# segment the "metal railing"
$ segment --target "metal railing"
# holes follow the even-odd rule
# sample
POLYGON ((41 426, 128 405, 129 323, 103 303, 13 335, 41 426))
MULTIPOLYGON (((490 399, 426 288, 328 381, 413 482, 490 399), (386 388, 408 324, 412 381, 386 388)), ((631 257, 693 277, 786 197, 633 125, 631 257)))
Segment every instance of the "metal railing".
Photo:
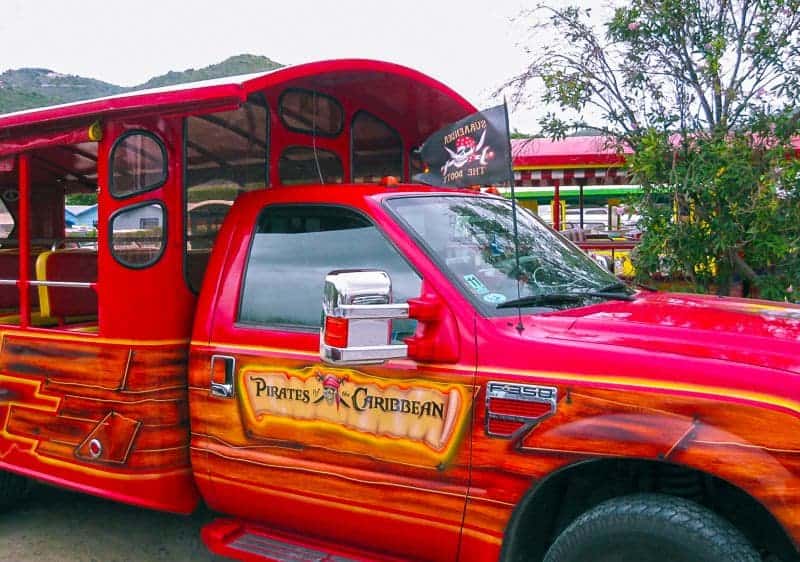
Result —
MULTIPOLYGON (((83 282, 61 281, 47 281, 29 280, 27 283, 31 286, 59 287, 72 288, 87 288, 96 290, 97 284, 96 282, 83 282)), ((5 279, 0 279, 0 285, 9 286, 21 286, 21 281, 19 280, 5 279)))

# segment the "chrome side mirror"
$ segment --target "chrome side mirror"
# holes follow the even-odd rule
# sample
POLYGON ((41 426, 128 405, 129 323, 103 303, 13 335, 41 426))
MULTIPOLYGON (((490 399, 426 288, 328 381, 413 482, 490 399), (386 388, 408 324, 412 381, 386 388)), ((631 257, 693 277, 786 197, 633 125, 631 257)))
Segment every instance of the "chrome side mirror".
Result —
POLYGON ((389 359, 407 357, 408 352, 406 344, 391 344, 391 319, 409 318, 409 308, 407 304, 392 304, 390 277, 384 271, 370 270, 343 270, 330 272, 326 277, 323 298, 324 321, 321 333, 320 356, 326 363, 342 365, 381 363, 389 359))

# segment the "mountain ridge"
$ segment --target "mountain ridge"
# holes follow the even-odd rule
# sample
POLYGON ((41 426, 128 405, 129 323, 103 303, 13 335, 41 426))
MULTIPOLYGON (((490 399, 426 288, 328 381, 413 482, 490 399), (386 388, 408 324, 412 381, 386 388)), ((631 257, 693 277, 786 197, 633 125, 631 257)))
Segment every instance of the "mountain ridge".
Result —
POLYGON ((128 87, 124 87, 99 80, 75 75, 63 74, 53 70, 44 68, 22 68, 8 70, 0 74, 0 114, 46 106, 85 100, 128 92, 177 84, 272 70, 285 66, 264 56, 248 54, 240 54, 228 58, 223 61, 198 69, 191 68, 181 71, 172 71, 153 77, 139 85, 128 87))

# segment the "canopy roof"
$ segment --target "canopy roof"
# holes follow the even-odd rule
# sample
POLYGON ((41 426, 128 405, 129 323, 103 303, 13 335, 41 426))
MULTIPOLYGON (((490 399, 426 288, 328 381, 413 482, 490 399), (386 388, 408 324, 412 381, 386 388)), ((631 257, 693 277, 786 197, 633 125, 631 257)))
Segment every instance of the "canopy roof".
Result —
POLYGON ((407 124, 416 124, 415 136, 421 141, 444 123, 457 120, 477 110, 468 101, 445 85, 417 71, 395 64, 370 60, 346 59, 310 63, 281 68, 273 71, 133 92, 97 99, 0 115, 0 156, 42 146, 43 137, 51 138, 43 145, 86 141, 78 131, 99 119, 122 115, 183 113, 198 110, 220 110, 233 108, 244 102, 253 93, 276 86, 315 88, 337 92, 338 96, 369 100, 374 104, 379 103, 407 124))
POLYGON ((512 149, 514 169, 522 169, 575 168, 623 166, 625 162, 625 156, 633 152, 627 148, 619 150, 609 138, 598 136, 581 136, 567 138, 557 141, 542 138, 522 139, 516 139, 512 141, 512 149))

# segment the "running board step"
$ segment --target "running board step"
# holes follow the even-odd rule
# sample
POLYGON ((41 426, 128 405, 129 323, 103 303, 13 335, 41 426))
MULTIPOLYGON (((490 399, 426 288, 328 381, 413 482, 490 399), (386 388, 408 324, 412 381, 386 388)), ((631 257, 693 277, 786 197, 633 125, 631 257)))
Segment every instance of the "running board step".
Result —
POLYGON ((202 528, 201 537, 206 546, 214 553, 237 560, 249 562, 363 562, 370 561, 395 562, 399 559, 360 552, 317 541, 310 541, 300 537, 280 533, 254 526, 247 523, 231 519, 218 519, 202 528))

